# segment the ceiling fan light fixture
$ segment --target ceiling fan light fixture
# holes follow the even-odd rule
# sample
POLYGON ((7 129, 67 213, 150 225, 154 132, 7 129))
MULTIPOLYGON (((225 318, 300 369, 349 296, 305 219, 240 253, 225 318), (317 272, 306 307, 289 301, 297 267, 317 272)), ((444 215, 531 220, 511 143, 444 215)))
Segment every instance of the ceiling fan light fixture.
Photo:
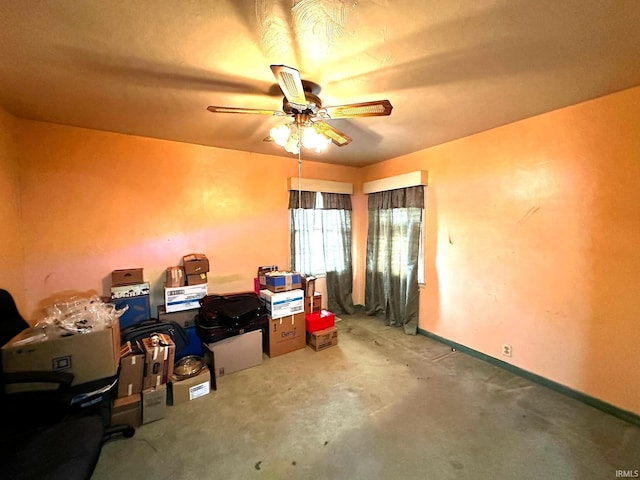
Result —
POLYGON ((316 130, 312 124, 300 125, 293 123, 289 124, 284 124, 271 128, 269 133, 272 140, 278 145, 282 147, 288 152, 295 154, 299 153, 300 146, 321 153, 331 143, 331 139, 316 130))
POLYGON ((331 141, 331 140, 320 133, 311 125, 308 125, 302 128, 302 146, 308 149, 314 150, 318 153, 324 150, 331 141))
POLYGON ((291 135, 291 132, 289 126, 285 124, 283 124, 276 127, 270 128, 270 135, 276 144, 282 147, 286 145, 291 135))

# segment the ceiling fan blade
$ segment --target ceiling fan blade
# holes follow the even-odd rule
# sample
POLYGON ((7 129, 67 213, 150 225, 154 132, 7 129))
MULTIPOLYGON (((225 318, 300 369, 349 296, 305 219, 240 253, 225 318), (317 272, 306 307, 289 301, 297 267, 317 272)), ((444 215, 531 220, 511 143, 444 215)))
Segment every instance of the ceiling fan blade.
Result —
POLYGON ((331 139, 334 144, 340 147, 347 145, 352 142, 352 138, 323 121, 317 121, 312 124, 317 132, 322 134, 331 139))
POLYGON ((291 67, 280 65, 271 65, 271 69, 288 102, 301 110, 306 108, 307 103, 303 86, 299 71, 291 67))
POLYGON ((334 119, 339 118, 347 118, 373 116, 386 116, 390 115, 393 108, 388 99, 368 102, 356 103, 338 106, 326 107, 324 109, 330 118, 334 119))
POLYGON ((229 113, 252 114, 260 114, 265 115, 278 116, 285 115, 284 112, 277 111, 273 110, 257 109, 249 108, 233 107, 213 106, 208 106, 207 110, 214 113, 229 113))

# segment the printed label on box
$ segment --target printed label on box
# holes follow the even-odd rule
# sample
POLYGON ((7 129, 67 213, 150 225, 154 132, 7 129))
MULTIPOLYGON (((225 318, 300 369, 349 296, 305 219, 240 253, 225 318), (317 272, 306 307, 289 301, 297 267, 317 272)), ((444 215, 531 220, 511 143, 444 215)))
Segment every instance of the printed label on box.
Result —
POLYGON ((201 284, 199 285, 185 286, 177 288, 171 288, 165 287, 165 308, 167 313, 198 308, 200 307, 199 300, 207 295, 208 289, 207 284, 201 284))
POLYGON ((201 397, 210 393, 210 383, 211 382, 207 381, 189 388, 189 400, 192 400, 201 397))
POLYGON ((146 283, 136 284, 135 285, 117 286, 111 287, 111 299, 118 299, 139 296, 146 295, 150 295, 150 285, 147 281, 146 283))

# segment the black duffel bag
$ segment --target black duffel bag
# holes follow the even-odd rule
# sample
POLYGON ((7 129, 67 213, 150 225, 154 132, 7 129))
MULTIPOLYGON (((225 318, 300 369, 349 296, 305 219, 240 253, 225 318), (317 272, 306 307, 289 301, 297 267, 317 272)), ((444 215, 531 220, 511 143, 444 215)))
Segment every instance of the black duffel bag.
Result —
POLYGON ((226 295, 207 295, 200 300, 201 324, 217 325, 222 326, 224 325, 235 328, 243 328, 251 324, 268 313, 266 307, 254 292, 246 292, 226 295))
POLYGON ((140 341, 142 338, 146 338, 158 333, 167 334, 171 337, 175 345, 175 351, 176 357, 189 345, 189 339, 187 333, 181 325, 172 321, 161 321, 158 319, 149 319, 126 328, 121 331, 121 343, 140 341))
POLYGON ((263 329, 263 349, 266 348, 265 343, 267 339, 268 317, 266 314, 255 318, 250 322, 241 327, 236 327, 229 324, 225 320, 209 319, 201 313, 196 316, 196 332, 198 337, 205 343, 213 343, 234 336, 260 329, 263 329))

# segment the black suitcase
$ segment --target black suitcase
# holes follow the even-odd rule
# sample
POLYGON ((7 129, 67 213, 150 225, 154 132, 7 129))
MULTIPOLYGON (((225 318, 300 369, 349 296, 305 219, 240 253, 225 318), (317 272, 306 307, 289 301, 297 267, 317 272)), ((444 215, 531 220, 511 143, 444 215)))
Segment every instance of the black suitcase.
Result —
POLYGON ((262 329, 263 341, 263 351, 266 351, 268 328, 268 316, 265 314, 257 317, 242 327, 235 327, 228 324, 223 320, 219 321, 208 318, 201 313, 196 316, 196 332, 198 337, 205 343, 213 343, 234 336, 260 329, 262 329))
POLYGON ((266 307, 254 292, 248 292, 226 295, 207 295, 200 300, 200 312, 204 321, 208 321, 220 325, 225 325, 235 328, 245 328, 253 322, 267 314, 266 307))

